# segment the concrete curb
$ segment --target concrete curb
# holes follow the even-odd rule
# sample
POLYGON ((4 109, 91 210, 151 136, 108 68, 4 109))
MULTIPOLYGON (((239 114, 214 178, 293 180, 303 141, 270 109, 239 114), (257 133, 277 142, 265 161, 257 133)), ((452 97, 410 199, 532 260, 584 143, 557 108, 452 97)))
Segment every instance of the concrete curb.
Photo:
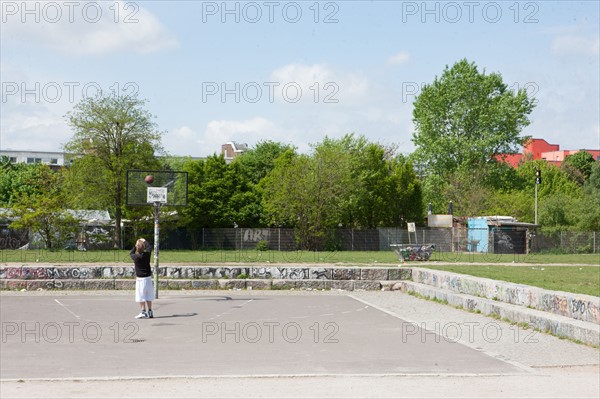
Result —
POLYGON ((412 271, 412 281, 458 293, 465 294, 520 306, 526 308, 530 308, 578 320, 600 324, 600 297, 557 291, 553 291, 527 285, 507 282, 437 270, 414 267, 412 271))
MULTIPOLYGON (((288 289, 309 290, 343 290, 347 291, 364 290, 391 290, 391 285, 394 281, 354 280, 340 280, 306 279, 301 280, 289 279, 160 279, 159 284, 159 290, 214 290, 219 289, 228 290, 232 289, 263 290, 284 290, 288 289)), ((0 279, 0 290, 24 290, 28 291, 49 290, 135 290, 135 279, 68 279, 38 280, 0 279)))

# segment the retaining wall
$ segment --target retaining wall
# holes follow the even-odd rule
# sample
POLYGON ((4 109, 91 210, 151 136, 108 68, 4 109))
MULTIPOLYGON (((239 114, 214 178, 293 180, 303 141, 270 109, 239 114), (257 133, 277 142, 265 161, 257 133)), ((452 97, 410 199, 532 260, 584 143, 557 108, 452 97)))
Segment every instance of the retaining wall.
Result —
MULTIPOLYGON (((412 269, 401 267, 382 267, 376 268, 364 267, 278 266, 261 266, 167 266, 159 268, 159 289, 227 289, 231 288, 248 289, 278 289, 305 288, 311 289, 378 290, 382 288, 381 281, 410 279, 412 269)), ((133 289, 135 283, 133 267, 74 265, 65 266, 45 265, 24 265, 20 266, 0 266, 0 289, 24 289, 28 290, 45 289, 133 289)))
POLYGON ((449 290, 455 292, 489 299, 539 310, 584 321, 600 324, 600 297, 549 290, 530 286, 464 275, 450 272, 419 268, 414 267, 412 271, 412 281, 431 286, 449 290))

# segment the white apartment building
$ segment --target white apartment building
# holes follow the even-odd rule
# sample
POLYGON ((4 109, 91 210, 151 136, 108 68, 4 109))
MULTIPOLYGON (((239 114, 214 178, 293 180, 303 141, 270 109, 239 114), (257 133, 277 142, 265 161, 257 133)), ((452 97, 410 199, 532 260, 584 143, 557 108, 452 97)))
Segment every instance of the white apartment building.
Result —
POLYGON ((0 150, 0 157, 6 156, 12 163, 41 163, 56 167, 63 166, 65 165, 65 152, 33 151, 5 150, 0 150))

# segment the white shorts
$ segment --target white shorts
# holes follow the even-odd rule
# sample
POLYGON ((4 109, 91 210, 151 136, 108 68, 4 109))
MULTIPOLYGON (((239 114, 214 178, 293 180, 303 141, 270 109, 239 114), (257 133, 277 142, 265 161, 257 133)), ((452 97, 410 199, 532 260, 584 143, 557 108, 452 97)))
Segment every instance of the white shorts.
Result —
POLYGON ((154 291, 152 277, 151 276, 147 277, 136 277, 136 289, 135 298, 136 302, 154 301, 154 291))

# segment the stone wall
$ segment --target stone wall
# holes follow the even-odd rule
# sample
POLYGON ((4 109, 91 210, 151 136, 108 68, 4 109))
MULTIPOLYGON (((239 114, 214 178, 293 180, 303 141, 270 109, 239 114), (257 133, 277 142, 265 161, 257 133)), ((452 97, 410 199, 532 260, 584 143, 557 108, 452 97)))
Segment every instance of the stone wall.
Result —
MULTIPOLYGON (((312 289, 377 290, 382 288, 381 281, 411 279, 411 268, 385 267, 376 268, 364 267, 277 266, 189 266, 167 266, 159 268, 159 289, 284 289, 299 288, 312 289)), ((133 289, 135 283, 133 267, 74 265, 64 266, 42 265, 24 265, 20 266, 0 266, 0 289, 24 289, 28 290, 45 289, 133 289)))

